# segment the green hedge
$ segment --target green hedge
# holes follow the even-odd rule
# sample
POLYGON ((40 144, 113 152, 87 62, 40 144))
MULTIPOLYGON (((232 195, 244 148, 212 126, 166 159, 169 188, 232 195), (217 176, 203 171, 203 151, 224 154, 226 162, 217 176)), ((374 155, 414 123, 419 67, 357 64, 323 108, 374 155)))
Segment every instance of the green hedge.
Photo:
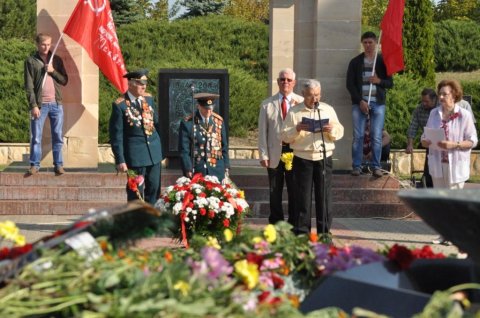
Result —
MULTIPOLYGON (((230 136, 245 137, 247 132, 256 129, 259 103, 268 95, 268 26, 258 23, 252 23, 223 16, 211 16, 171 22, 144 21, 120 27, 118 33, 127 68, 131 69, 148 67, 151 71, 148 91, 156 97, 157 73, 160 68, 227 68, 230 75, 230 136)), ((0 91, 3 97, 0 101, 0 115, 2 119, 0 130, 0 142, 29 142, 28 114, 28 108, 23 87, 23 63, 26 57, 35 51, 35 45, 29 41, 13 39, 5 40, 0 39, 0 91)), ((421 79, 414 78, 410 75, 403 74, 394 76, 395 86, 388 92, 387 103, 386 127, 392 137, 392 148, 404 148, 406 144, 406 133, 412 111, 420 101, 420 93, 424 85, 421 79)), ((108 142, 108 122, 112 102, 120 95, 102 75, 100 81, 99 134, 99 143, 108 142)), ((474 96, 472 107, 476 113, 476 118, 480 120, 480 88, 477 82, 462 82, 466 94, 474 96)))
POLYGON ((451 71, 456 71, 469 72, 480 68, 480 26, 477 22, 469 21, 447 20, 435 24, 435 44, 434 48, 435 54, 436 71, 440 72, 451 71))

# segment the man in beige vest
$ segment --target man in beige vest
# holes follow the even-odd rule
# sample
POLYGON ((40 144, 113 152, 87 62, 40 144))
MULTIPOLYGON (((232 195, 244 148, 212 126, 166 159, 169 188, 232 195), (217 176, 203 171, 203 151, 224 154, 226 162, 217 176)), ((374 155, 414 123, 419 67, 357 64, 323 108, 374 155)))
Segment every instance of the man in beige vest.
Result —
POLYGON ((285 164, 280 159, 282 153, 292 152, 288 144, 282 143, 281 136, 281 127, 288 111, 293 107, 303 101, 303 97, 292 92, 296 84, 295 75, 292 69, 287 68, 280 71, 277 80, 279 92, 261 103, 258 122, 259 132, 258 146, 261 165, 266 168, 268 172, 270 193, 270 210, 269 223, 273 224, 284 219, 282 204, 282 197, 284 181, 286 181, 288 196, 288 222, 293 225, 295 220, 294 197, 293 198, 294 191, 293 172, 285 170, 285 164))

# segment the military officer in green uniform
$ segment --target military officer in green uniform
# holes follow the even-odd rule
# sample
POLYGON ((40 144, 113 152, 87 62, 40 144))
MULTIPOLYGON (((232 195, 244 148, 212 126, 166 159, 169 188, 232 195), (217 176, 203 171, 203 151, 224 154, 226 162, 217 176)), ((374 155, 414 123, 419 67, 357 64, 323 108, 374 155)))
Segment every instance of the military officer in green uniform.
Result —
POLYGON ((199 172, 205 175, 216 176, 221 183, 225 179, 225 175, 229 168, 228 147, 228 143, 223 118, 219 115, 213 112, 214 102, 220 95, 207 93, 198 93, 193 96, 197 101, 197 109, 194 115, 190 115, 183 119, 180 125, 179 140, 179 148, 183 172, 185 176, 191 178, 194 174, 199 172))
MULTIPOLYGON (((162 152, 161 140, 159 133, 159 123, 157 110, 152 96, 146 92, 148 70, 142 69, 124 75, 128 80, 128 91, 113 103, 109 126, 110 141, 115 160, 117 171, 122 172, 133 170, 136 174, 144 176, 144 183, 137 188, 145 201, 153 205, 159 197, 160 187, 162 152)), ((127 201, 138 199, 137 193, 129 189, 127 184, 127 201)))

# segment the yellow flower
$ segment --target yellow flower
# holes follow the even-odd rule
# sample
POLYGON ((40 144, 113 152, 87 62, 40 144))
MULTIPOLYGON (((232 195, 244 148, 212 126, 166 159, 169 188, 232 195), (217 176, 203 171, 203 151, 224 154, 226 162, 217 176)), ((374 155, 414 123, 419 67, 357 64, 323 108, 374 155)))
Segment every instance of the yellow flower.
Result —
POLYGON ((255 245, 256 244, 262 242, 263 239, 261 237, 257 236, 253 238, 252 241, 255 245))
POLYGON ((18 234, 14 239, 16 245, 20 246, 24 246, 26 242, 25 236, 18 234))
POLYGON ((206 244, 207 246, 215 248, 219 250, 221 249, 221 246, 220 246, 218 241, 217 238, 209 236, 207 238, 207 242, 206 244))
POLYGON ((228 228, 227 227, 224 231, 224 235, 226 242, 230 242, 233 238, 234 234, 233 234, 232 230, 231 230, 228 228))
POLYGON ((186 282, 182 280, 180 280, 173 286, 174 290, 179 290, 183 296, 187 296, 190 290, 190 285, 186 282))
POLYGON ((272 243, 276 241, 277 235, 276 230, 274 225, 270 224, 268 224, 265 228, 263 233, 267 242, 272 243))
POLYGON ((14 222, 8 220, 4 222, 0 222, 0 236, 1 236, 8 240, 15 241, 16 236, 17 236, 19 231, 14 222))
POLYGON ((285 169, 288 171, 292 169, 293 165, 293 156, 294 156, 292 152, 287 152, 289 153, 282 153, 281 158, 280 158, 283 163, 284 161, 285 167, 285 169))
POLYGON ((245 194, 243 190, 239 190, 238 192, 238 196, 243 199, 245 199, 245 194))
POLYGON ((259 280, 259 273, 257 264, 247 262, 247 260, 240 260, 242 261, 237 261, 234 266, 235 268, 235 272, 241 277, 243 281, 247 286, 248 289, 252 289, 258 284, 259 280))

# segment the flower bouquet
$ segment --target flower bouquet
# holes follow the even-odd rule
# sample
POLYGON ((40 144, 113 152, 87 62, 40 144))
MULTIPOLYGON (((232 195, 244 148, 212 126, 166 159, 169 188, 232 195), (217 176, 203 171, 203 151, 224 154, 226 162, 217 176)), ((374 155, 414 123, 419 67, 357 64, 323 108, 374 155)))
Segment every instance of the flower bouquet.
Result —
POLYGON ((199 173, 194 175, 192 179, 185 177, 177 179, 176 184, 166 188, 161 197, 154 206, 162 212, 170 213, 179 218, 180 226, 180 238, 188 248, 188 240, 195 233, 207 237, 209 236, 219 238, 223 236, 223 230, 228 229, 239 232, 241 222, 247 211, 249 206, 244 197, 244 192, 238 189, 233 184, 228 184, 222 185, 216 177, 212 176, 203 176, 199 173))

